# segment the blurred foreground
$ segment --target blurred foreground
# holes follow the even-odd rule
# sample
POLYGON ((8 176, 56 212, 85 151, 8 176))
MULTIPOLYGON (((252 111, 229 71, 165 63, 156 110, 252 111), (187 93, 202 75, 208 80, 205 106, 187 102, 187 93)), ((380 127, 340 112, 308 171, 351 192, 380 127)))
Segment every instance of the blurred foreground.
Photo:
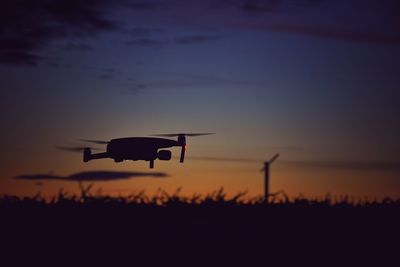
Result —
POLYGON ((157 263, 169 264, 174 263, 209 265, 224 264, 259 264, 274 261, 295 263, 322 264, 330 263, 343 265, 367 263, 399 266, 398 252, 400 236, 400 200, 385 199, 381 201, 351 200, 347 197, 318 199, 308 199, 301 197, 290 199, 283 193, 271 196, 268 206, 259 198, 250 199, 243 193, 227 199, 222 189, 205 196, 181 197, 178 190, 172 196, 160 190, 155 196, 146 196, 143 192, 127 197, 111 197, 90 193, 90 187, 81 187, 81 195, 68 195, 62 191, 50 201, 39 196, 28 198, 5 196, 0 199, 1 232, 4 256, 16 253, 25 257, 14 257, 12 261, 28 260, 40 264, 45 263, 53 257, 74 263, 78 260, 86 260, 92 263, 107 261, 114 264, 120 261, 135 263, 140 260, 150 265, 157 263))

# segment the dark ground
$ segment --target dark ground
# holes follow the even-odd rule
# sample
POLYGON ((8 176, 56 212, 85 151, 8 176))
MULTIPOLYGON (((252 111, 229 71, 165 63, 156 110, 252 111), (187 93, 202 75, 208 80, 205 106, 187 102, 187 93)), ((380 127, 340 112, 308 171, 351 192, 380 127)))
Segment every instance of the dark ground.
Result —
POLYGON ((6 196, 0 199, 2 259, 16 263, 27 261, 34 265, 66 263, 80 266, 84 264, 110 263, 114 265, 136 265, 141 262, 148 266, 163 264, 167 266, 180 264, 185 265, 245 265, 271 265, 277 262, 281 265, 293 264, 300 265, 329 265, 358 266, 363 265, 400 266, 400 200, 386 200, 379 202, 350 202, 344 198, 335 202, 329 198, 322 200, 309 200, 301 198, 291 200, 283 199, 267 206, 261 200, 225 199, 223 192, 217 192, 205 198, 183 198, 176 195, 171 196, 161 195, 152 199, 139 195, 128 198, 113 198, 101 196, 93 196, 83 191, 80 197, 68 196, 62 193, 51 201, 46 201, 40 197, 32 198, 21 198, 6 196))

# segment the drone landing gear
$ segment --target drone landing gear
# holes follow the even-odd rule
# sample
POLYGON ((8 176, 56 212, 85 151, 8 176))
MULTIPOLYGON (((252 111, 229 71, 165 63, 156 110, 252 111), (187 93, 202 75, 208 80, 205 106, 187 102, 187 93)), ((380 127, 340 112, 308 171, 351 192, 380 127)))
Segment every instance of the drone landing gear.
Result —
POLYGON ((154 160, 151 160, 150 163, 150 168, 153 169, 154 167, 154 160))

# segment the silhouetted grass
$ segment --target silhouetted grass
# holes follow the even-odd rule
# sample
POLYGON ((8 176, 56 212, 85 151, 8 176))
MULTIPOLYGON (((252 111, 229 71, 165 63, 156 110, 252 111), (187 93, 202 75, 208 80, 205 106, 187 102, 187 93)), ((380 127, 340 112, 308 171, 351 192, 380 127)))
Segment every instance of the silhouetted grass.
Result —
POLYGON ((371 200, 367 198, 354 198, 346 195, 342 196, 332 196, 328 194, 323 198, 307 198, 302 195, 290 198, 285 192, 281 191, 270 195, 268 206, 262 197, 248 197, 246 192, 240 192, 232 197, 228 197, 223 188, 217 190, 205 195, 198 194, 194 194, 190 197, 181 195, 181 188, 178 188, 174 193, 170 194, 160 188, 153 196, 146 195, 144 191, 133 193, 127 196, 110 196, 102 194, 101 189, 94 193, 91 191, 93 183, 85 187, 80 184, 80 194, 70 194, 61 189, 58 194, 50 199, 42 197, 40 193, 32 197, 23 197, 6 195, 0 198, 0 206, 4 207, 11 206, 84 206, 102 205, 106 206, 157 207, 240 207, 293 207, 356 208, 368 208, 372 207, 383 208, 400 208, 400 199, 385 198, 381 200, 371 200))
MULTIPOLYGON (((181 195, 181 188, 171 194, 160 190, 150 197, 143 191, 126 196, 113 197, 102 194, 101 191, 92 192, 92 186, 80 186, 80 194, 74 195, 61 190, 51 200, 38 194, 32 197, 4 196, 0 198, 0 219, 1 243, 23 255, 56 255, 60 258, 69 258, 72 250, 80 256, 90 253, 90 258, 98 261, 106 255, 112 255, 112 262, 124 255, 128 262, 135 262, 136 257, 150 253, 145 262, 152 260, 166 266, 164 260, 174 254, 179 259, 186 256, 186 263, 202 260, 205 267, 216 258, 222 260, 220 265, 237 265, 237 257, 243 258, 246 267, 252 259, 254 265, 276 256, 282 251, 285 255, 318 255, 325 258, 320 263, 337 260, 336 265, 347 265, 349 259, 356 260, 354 266, 358 266, 361 262, 370 263, 372 255, 376 260, 377 265, 398 266, 392 263, 397 254, 397 245, 392 245, 400 240, 400 200, 385 199, 381 200, 355 199, 345 196, 308 199, 303 196, 291 198, 281 191, 270 196, 270 204, 266 205, 261 197, 248 197, 245 191, 229 198, 222 188, 205 195, 195 194, 189 197, 181 195), (383 264, 382 259, 390 261, 383 264)), ((290 256, 289 260, 297 264, 299 258, 290 256)))

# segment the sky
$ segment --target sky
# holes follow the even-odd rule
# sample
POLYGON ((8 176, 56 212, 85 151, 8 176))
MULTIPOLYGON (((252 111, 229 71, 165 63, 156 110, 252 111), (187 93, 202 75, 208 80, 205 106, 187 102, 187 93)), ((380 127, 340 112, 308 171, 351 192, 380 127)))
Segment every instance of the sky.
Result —
MULTIPOLYGON (((282 190, 292 196, 322 197, 328 194, 375 198, 400 197, 400 75, 400 3, 396 0, 258 0, 164 0, 81 1, 75 0, 49 1, 5 0, 0 2, 0 146, 0 194, 33 195, 40 191, 42 195, 54 195, 61 188, 71 193, 79 192, 78 180, 82 180, 107 194, 127 194, 144 190, 151 195, 160 188, 172 193, 181 186, 183 194, 206 193, 223 187, 229 195, 248 190, 248 196, 260 196, 263 192, 262 162, 280 152, 280 158, 271 166, 271 192, 282 190), (181 165, 176 158, 167 162, 156 161, 153 172, 144 161, 115 163, 110 158, 82 163, 82 155, 61 148, 87 145, 78 139, 110 140, 114 138, 177 132, 212 132, 216 135, 188 138, 187 161, 181 165)), ((172 148, 173 156, 179 156, 179 148, 172 148)), ((100 152, 105 146, 97 145, 100 152)))

